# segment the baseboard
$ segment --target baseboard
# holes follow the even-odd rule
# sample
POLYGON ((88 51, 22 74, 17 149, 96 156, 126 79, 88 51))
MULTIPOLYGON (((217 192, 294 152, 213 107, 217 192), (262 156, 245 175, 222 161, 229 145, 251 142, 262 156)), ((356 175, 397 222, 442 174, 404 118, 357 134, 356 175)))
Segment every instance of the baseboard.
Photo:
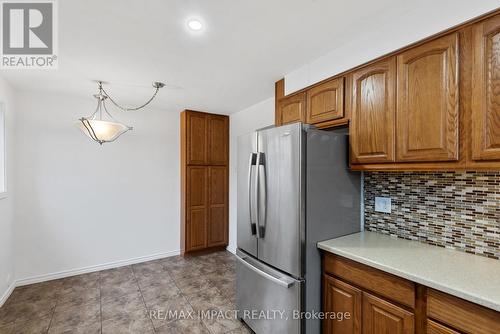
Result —
POLYGON ((27 285, 37 283, 58 279, 77 275, 99 271, 144 262, 175 256, 180 254, 180 250, 176 250, 174 251, 160 253, 124 260, 117 261, 91 266, 81 268, 62 271, 54 273, 47 274, 18 279, 12 284, 14 287, 27 285))
POLYGON ((226 249, 228 250, 226 251, 232 252, 230 253, 236 254, 236 247, 235 247, 232 245, 228 245, 226 249))
POLYGON ((1 308, 10 296, 14 289, 16 285, 16 282, 11 282, 11 283, 5 292, 0 298, 0 306, 1 308))

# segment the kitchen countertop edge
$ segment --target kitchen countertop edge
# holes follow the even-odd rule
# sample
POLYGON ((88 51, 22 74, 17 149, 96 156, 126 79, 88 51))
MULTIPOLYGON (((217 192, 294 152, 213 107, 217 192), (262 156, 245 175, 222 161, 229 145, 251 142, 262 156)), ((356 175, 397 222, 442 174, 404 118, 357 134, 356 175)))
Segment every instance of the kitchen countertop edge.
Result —
MULTIPOLYGON (((447 251, 451 250, 425 244, 415 241, 398 238, 383 234, 374 232, 365 232, 367 231, 332 239, 318 242, 317 247, 322 250, 347 258, 354 261, 380 270, 408 280, 455 296, 471 302, 494 310, 500 312, 500 300, 493 300, 483 295, 479 295, 451 286, 445 282, 429 279, 417 273, 408 271, 403 268, 399 268, 386 264, 380 262, 373 258, 370 258, 356 254, 355 251, 346 251, 338 247, 326 244, 341 238, 360 236, 368 234, 378 234, 383 238, 387 238, 410 243, 419 243, 426 247, 431 247, 447 251)), ((478 256, 476 255, 466 254, 472 256, 478 256)))

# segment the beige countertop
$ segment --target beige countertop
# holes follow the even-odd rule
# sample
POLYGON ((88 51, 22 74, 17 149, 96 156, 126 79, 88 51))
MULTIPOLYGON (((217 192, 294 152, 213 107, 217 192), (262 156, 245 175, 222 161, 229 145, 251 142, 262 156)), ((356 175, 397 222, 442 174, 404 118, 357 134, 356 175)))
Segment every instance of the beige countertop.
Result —
POLYGON ((318 248, 350 259, 412 281, 450 294, 489 308, 500 311, 500 260, 491 259, 458 251, 425 244, 420 242, 401 239, 378 233, 366 231, 329 240, 318 242, 318 248))

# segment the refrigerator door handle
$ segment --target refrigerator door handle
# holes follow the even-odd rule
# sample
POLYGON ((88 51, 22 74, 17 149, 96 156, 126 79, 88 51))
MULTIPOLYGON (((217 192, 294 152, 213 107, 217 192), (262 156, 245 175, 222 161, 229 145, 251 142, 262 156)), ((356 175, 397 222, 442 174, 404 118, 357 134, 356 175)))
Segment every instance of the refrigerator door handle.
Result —
POLYGON ((262 166, 262 171, 258 176, 263 180, 261 185, 259 179, 259 183, 261 187, 259 195, 259 214, 261 214, 262 218, 262 225, 261 222, 260 215, 259 217, 257 229, 260 230, 260 238, 264 238, 265 234, 267 219, 266 220, 267 212, 267 174, 266 170, 265 157, 264 153, 258 153, 261 155, 260 164, 258 167, 262 166), (262 207, 260 206, 262 203, 262 207))
POLYGON ((265 278, 287 289, 293 286, 295 282, 294 280, 290 279, 287 280, 285 277, 276 277, 273 275, 261 269, 256 267, 250 263, 246 261, 246 258, 243 258, 237 255, 236 256, 237 260, 245 266, 256 273, 265 278))
POLYGON ((260 173, 260 168, 259 168, 261 161, 261 153, 257 151, 256 156, 256 171, 254 191, 254 195, 253 197, 255 205, 255 212, 254 216, 256 224, 256 226, 257 238, 261 238, 260 223, 260 208, 259 197, 260 189, 259 191, 260 173))
MULTIPOLYGON (((253 195, 252 194, 252 168, 256 163, 256 153, 251 153, 250 155, 248 167, 248 194, 249 204, 248 202, 249 208, 249 217, 251 232, 252 236, 256 234, 257 227, 256 229, 256 224, 253 218, 254 204, 255 203, 252 199, 253 195)), ((255 193, 255 188, 254 191, 255 193)))

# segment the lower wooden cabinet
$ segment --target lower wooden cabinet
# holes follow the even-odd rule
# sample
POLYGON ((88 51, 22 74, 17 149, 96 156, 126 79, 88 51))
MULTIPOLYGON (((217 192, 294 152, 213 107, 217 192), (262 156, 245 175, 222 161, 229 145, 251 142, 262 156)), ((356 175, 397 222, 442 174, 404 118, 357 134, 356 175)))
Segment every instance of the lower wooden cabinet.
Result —
POLYGON ((367 334, 389 333, 394 334, 410 334, 414 333, 414 314, 385 300, 364 292, 363 294, 362 333, 367 334))
POLYGON ((414 332, 414 317, 413 313, 403 308, 365 292, 345 282, 339 280, 328 275, 323 274, 323 299, 324 311, 328 313, 323 323, 323 334, 374 334, 379 333, 402 334, 409 334, 414 332), (335 314, 335 317, 329 317, 328 314, 335 314), (340 312, 343 316, 339 317, 340 312))
POLYGON ((451 327, 456 328, 459 332, 479 334, 496 334, 500 333, 500 313, 450 295, 429 288, 427 295, 427 316, 451 327))
POLYGON ((323 259, 323 311, 325 315, 322 325, 323 334, 445 334, 471 333, 476 334, 500 334, 500 312, 484 307, 410 281, 360 263, 329 253, 325 253, 323 259), (327 314, 344 312, 343 321, 338 317, 330 319, 327 314))
POLYGON ((341 281, 327 275, 323 275, 324 289, 323 301, 325 310, 338 314, 338 313, 349 314, 348 319, 339 320, 338 318, 328 317, 324 320, 323 329, 323 333, 334 333, 357 334, 361 334, 361 320, 362 298, 362 294, 361 290, 341 281))

